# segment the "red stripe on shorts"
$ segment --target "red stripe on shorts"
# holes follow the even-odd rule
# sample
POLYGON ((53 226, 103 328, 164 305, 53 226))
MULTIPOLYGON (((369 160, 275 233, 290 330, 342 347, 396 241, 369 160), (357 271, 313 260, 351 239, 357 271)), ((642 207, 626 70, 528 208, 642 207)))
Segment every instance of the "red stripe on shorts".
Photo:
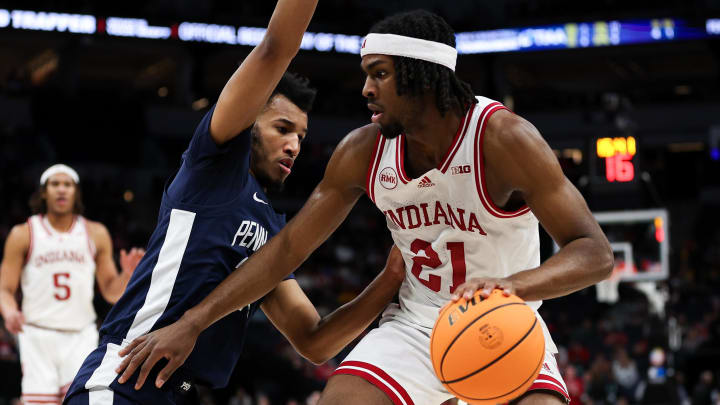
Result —
POLYGON ((385 392, 394 405, 403 405, 403 403, 399 397, 385 384, 367 372, 362 370, 352 369, 338 369, 331 375, 337 375, 341 374, 348 375, 353 375, 364 379, 372 384, 384 392, 385 392))
POLYGON ((25 396, 32 397, 56 397, 60 395, 59 393, 34 393, 23 393, 22 396, 25 397, 25 396))
POLYGON ((59 404, 61 399, 59 394, 32 394, 26 393, 22 395, 22 399, 23 403, 54 404, 59 404))
POLYGON ((388 388, 388 385, 393 387, 400 395, 407 405, 414 405, 414 403, 409 395, 401 385, 385 372, 379 368, 371 364, 357 361, 348 361, 340 364, 340 365, 333 374, 349 374, 361 377, 372 383, 385 392, 396 405, 402 405, 402 402, 393 391, 388 388), (365 369, 375 374, 381 378, 382 382, 373 377, 372 375, 360 370, 352 369, 342 369, 347 366, 348 367, 355 367, 365 369))
POLYGON ((566 390, 565 385, 565 384, 559 381, 553 377, 545 374, 539 374, 535 382, 539 382, 539 380, 544 380, 549 381, 554 383, 566 390))
POLYGON ((529 392, 535 390, 548 390, 560 393, 566 400, 568 403, 570 400, 569 395, 560 387, 554 384, 545 382, 537 382, 537 380, 526 390, 529 392))

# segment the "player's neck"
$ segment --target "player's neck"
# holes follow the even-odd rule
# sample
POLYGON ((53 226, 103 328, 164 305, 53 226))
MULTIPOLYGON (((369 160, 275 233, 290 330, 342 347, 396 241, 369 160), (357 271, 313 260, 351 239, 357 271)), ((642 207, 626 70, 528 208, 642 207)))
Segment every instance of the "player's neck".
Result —
POLYGON ((252 166, 249 170, 250 175, 254 178, 256 179, 262 190, 266 195, 268 192, 268 187, 264 184, 262 182, 255 174, 253 168, 252 170, 252 166))
POLYGON ((46 216, 52 228, 59 232, 68 232, 74 222, 75 218, 75 214, 71 213, 61 214, 49 212, 46 215, 46 216))
POLYGON ((463 118, 448 110, 443 117, 436 108, 430 108, 422 114, 416 120, 405 127, 405 134, 407 138, 406 169, 413 178, 439 165, 449 149, 463 118))

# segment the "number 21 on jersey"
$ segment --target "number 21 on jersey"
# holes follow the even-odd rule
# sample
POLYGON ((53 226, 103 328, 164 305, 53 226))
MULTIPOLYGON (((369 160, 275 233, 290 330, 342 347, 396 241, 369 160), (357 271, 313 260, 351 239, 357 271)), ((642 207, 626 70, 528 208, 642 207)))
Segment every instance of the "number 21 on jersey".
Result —
MULTIPOLYGON (((440 276, 436 274, 429 274, 427 279, 420 278, 423 266, 433 269, 440 267, 442 263, 437 252, 432 248, 431 243, 420 239, 415 239, 410 246, 411 251, 416 255, 412 257, 413 264, 411 272, 421 283, 434 292, 440 292, 442 285, 442 280, 440 276), (426 256, 419 256, 418 254, 421 250, 424 251, 426 256)), ((446 247, 450 252, 450 258, 452 270, 452 284, 449 291, 453 293, 457 287, 465 282, 466 274, 466 268, 464 248, 464 242, 448 242, 446 247)))

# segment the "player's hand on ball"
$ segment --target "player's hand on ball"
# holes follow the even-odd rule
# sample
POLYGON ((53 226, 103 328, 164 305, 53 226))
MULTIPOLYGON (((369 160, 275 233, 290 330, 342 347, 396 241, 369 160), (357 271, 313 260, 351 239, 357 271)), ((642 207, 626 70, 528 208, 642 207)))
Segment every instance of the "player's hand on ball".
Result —
POLYGON ((455 302, 461 298, 469 299, 474 295, 476 291, 481 290, 480 294, 483 299, 488 298, 494 289, 498 289, 502 290, 505 296, 509 296, 515 293, 515 290, 512 281, 506 279, 488 278, 475 278, 468 280, 456 288, 451 297, 452 301, 455 302))
POLYGON ((145 249, 139 248, 134 247, 128 252, 121 248, 120 255, 120 265, 123 273, 128 273, 132 274, 142 258, 145 253, 145 249))
POLYGON ((25 322, 24 316, 21 311, 17 310, 13 311, 6 311, 5 316, 5 326, 8 331, 13 334, 17 334, 23 331, 22 327, 25 322))
POLYGON ((179 366, 183 364, 193 349, 199 333, 191 326, 185 323, 182 318, 175 323, 135 339, 118 353, 121 357, 125 357, 116 370, 118 374, 122 373, 117 382, 122 384, 129 380, 138 368, 142 365, 137 381, 134 388, 138 390, 143 386, 148 375, 159 360, 167 359, 168 363, 158 374, 155 384, 156 388, 161 388, 179 366))

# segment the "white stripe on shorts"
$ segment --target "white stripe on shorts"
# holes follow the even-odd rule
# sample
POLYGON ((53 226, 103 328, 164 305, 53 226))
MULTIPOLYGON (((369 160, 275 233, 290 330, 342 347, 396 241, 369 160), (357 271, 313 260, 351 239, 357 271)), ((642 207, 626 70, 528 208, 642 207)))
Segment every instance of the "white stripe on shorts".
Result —
POLYGON ((341 370, 355 370, 363 372, 369 374, 377 380, 381 382, 390 390, 394 393, 396 398, 404 405, 408 405, 400 394, 392 385, 385 381, 382 377, 371 371, 366 368, 357 367, 353 366, 341 365, 336 369, 336 373, 341 370))
POLYGON ((148 332, 165 311, 170 298, 190 235, 196 213, 188 211, 172 209, 166 235, 158 257, 158 261, 153 269, 150 286, 143 305, 137 312, 125 339, 132 340, 148 332))
MULTIPOLYGON (((106 345, 106 351, 100 365, 95 369, 85 385, 85 388, 89 390, 98 389, 107 389, 117 376, 115 369, 118 367, 122 360, 118 353, 121 347, 115 344, 110 343, 106 345)), ((94 403, 90 402, 91 405, 94 403)))
POLYGON ((89 390, 88 395, 89 401, 89 405, 113 405, 114 395, 113 391, 103 388, 97 389, 89 390))

